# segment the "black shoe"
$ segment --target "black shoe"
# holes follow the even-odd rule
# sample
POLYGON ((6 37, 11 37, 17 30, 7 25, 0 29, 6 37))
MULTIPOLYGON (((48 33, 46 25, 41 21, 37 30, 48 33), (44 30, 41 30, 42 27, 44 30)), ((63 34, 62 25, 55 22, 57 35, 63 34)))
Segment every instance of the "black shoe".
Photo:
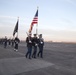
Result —
POLYGON ((39 54, 36 55, 39 57, 39 54))
POLYGON ((31 59, 31 57, 28 58, 31 59))
POLYGON ((37 58, 35 57, 34 57, 35 59, 37 58))
POLYGON ((42 56, 41 58, 43 58, 42 56))
POLYGON ((32 57, 33 59, 33 54, 32 57))
POLYGON ((27 58, 27 55, 24 56, 27 58))

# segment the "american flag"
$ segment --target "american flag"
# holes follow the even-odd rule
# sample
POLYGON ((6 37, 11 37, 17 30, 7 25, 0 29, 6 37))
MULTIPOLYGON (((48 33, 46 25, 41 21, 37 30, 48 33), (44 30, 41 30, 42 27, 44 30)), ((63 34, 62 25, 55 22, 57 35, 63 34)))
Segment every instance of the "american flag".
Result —
POLYGON ((37 10, 35 15, 30 26, 29 32, 30 34, 33 28, 33 25, 38 23, 38 10, 37 10))

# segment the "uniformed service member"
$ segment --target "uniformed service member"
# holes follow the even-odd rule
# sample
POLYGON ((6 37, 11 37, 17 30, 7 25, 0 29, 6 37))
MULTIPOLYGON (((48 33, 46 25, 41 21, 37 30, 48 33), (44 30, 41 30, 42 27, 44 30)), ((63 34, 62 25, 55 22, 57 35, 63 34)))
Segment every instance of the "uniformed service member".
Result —
POLYGON ((18 37, 16 37, 14 41, 15 43, 14 51, 18 51, 18 44, 20 41, 18 37))
POLYGON ((27 48, 28 50, 25 56, 26 56, 26 59, 29 54, 29 59, 31 59, 32 47, 32 39, 31 34, 30 32, 27 38, 26 37, 27 48))
POLYGON ((43 52, 44 40, 42 37, 42 34, 39 35, 38 43, 39 51, 37 55, 39 56, 37 57, 41 56, 39 57, 43 58, 43 52))
POLYGON ((38 41, 37 34, 34 34, 33 41, 33 48, 34 48, 32 56, 34 58, 36 58, 37 52, 38 41))
POLYGON ((8 47, 7 46, 7 37, 5 35, 4 44, 4 48, 8 47))

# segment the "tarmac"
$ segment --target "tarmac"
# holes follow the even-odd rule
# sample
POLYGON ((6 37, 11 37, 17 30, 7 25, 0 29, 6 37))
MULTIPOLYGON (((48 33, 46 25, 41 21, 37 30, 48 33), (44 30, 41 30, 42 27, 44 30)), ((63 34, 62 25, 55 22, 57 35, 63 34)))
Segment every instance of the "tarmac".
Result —
POLYGON ((50 42, 52 43, 47 42, 45 43, 44 50, 43 58, 37 57, 35 60, 34 58, 30 59, 26 58, 25 55, 25 54, 27 50, 26 44, 25 42, 21 42, 19 45, 19 47, 18 52, 14 51, 14 48, 9 45, 8 45, 6 49, 1 45, 0 46, 0 75, 76 75, 76 44, 74 43, 56 43, 50 42))

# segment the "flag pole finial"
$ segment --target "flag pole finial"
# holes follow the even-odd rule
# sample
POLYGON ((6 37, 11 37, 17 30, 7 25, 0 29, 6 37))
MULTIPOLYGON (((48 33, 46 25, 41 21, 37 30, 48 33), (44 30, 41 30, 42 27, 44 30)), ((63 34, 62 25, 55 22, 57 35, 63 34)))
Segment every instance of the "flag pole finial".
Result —
POLYGON ((19 21, 19 17, 18 15, 18 19, 19 21))
POLYGON ((37 7, 37 11, 39 9, 38 5, 37 7))

